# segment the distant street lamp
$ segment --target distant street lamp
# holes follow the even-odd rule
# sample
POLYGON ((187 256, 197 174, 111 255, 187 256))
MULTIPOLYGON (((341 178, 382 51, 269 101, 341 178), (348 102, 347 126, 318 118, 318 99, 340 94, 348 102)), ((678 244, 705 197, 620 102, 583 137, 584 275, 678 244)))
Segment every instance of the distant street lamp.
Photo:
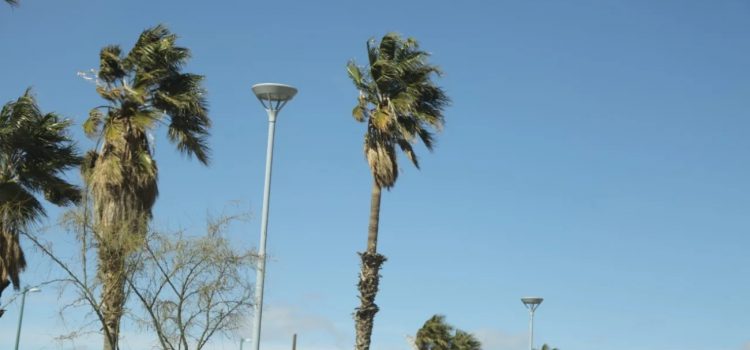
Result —
POLYGON ((259 263, 256 271, 255 308, 252 341, 253 345, 252 350, 259 350, 263 301, 264 283, 266 259, 266 243, 269 209, 272 164, 274 139, 276 119, 278 113, 285 105, 290 100, 296 95, 297 89, 288 85, 272 83, 266 83, 262 84, 257 84, 252 87, 253 92, 267 111, 269 123, 265 175, 265 179, 261 220, 261 233, 259 245, 259 263))
POLYGON ((534 330, 533 332, 534 320, 534 313, 537 307, 543 302, 543 298, 537 297, 525 297, 520 299, 526 307, 530 313, 529 336, 529 350, 533 350, 533 338, 534 330))
POLYGON ((252 340, 249 338, 241 338, 240 341, 240 348, 238 349, 243 350, 243 345, 246 341, 247 342, 252 340))
POLYGON ((19 348, 20 337, 23 317, 25 303, 26 293, 32 293, 41 291, 41 289, 34 287, 31 288, 27 287, 22 291, 22 297, 17 328, 17 331, 15 345, 15 350, 18 350, 19 348))

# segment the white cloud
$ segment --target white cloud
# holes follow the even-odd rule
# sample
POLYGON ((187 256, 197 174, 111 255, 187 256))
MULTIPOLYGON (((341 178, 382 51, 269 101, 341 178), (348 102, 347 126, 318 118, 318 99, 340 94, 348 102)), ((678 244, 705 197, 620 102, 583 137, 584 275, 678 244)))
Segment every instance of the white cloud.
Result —
POLYGON ((511 334, 499 330, 487 329, 481 329, 476 331, 472 332, 480 341, 483 349, 523 350, 528 350, 528 339, 526 334, 511 334))
POLYGON ((322 316, 306 311, 302 308, 288 305, 268 305, 264 306, 263 320, 262 341, 264 349, 273 350, 280 349, 289 350, 293 334, 298 334, 300 348, 304 342, 304 349, 312 350, 321 349, 334 350, 351 348, 347 334, 337 327, 333 321, 322 316))

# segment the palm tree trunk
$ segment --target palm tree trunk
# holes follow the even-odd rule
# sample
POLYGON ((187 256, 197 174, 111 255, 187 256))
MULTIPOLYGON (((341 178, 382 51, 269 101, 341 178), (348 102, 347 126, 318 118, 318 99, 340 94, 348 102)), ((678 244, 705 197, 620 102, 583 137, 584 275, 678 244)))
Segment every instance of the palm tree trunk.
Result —
POLYGON ((374 322, 374 316, 380 310, 374 301, 378 290, 380 274, 379 273, 381 266, 386 260, 385 256, 377 253, 377 243, 381 196, 381 187, 374 181, 372 191, 368 233, 367 250, 359 254, 362 259, 360 277, 358 287, 360 294, 360 305, 356 310, 354 315, 355 321, 356 339, 355 350, 369 350, 374 322))
POLYGON ((98 251, 101 280, 103 288, 102 293, 102 313, 106 329, 104 329, 104 350, 118 350, 120 322, 122 316, 125 299, 124 290, 125 278, 125 261, 121 248, 112 246, 112 244, 102 243, 98 251))

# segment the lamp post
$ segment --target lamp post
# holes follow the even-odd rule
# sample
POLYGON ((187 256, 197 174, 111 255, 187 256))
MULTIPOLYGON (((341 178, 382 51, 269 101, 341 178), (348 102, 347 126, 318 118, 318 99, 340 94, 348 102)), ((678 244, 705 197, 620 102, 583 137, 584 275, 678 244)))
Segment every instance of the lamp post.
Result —
POLYGON ((15 345, 15 350, 19 349, 20 336, 24 310, 26 294, 28 293, 39 292, 41 289, 34 287, 31 288, 27 287, 22 291, 22 297, 17 328, 17 331, 15 345))
POLYGON ((537 307, 543 302, 543 298, 537 297, 525 297, 520 299, 522 302, 530 312, 529 336, 529 350, 533 350, 533 337, 534 313, 537 307))
POLYGON ((247 342, 252 340, 249 338, 241 338, 240 341, 240 348, 238 349, 243 350, 243 345, 246 341, 247 342))
POLYGON ((266 259, 266 243, 269 209, 272 164, 274 139, 276 119, 278 113, 285 105, 290 100, 296 95, 297 89, 288 85, 272 83, 265 83, 252 86, 252 90, 267 112, 269 122, 264 187, 261 220, 261 232, 259 246, 259 261, 256 272, 255 309, 252 339, 252 350, 259 350, 263 301, 264 283, 266 259))

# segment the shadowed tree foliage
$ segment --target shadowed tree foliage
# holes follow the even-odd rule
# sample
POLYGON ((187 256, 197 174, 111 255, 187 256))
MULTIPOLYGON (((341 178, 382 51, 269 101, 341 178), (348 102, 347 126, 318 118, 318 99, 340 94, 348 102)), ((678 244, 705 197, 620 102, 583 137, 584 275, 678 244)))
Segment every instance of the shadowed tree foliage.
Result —
POLYGON ((444 91, 433 82, 433 77, 440 74, 438 67, 427 63, 428 53, 419 49, 417 41, 411 38, 403 39, 397 34, 390 33, 384 36, 378 44, 373 38, 367 42, 368 66, 359 68, 353 60, 347 64, 348 74, 359 91, 358 102, 352 112, 354 119, 367 125, 364 140, 364 152, 373 177, 367 247, 360 255, 362 262, 358 287, 360 294, 360 306, 355 310, 356 350, 369 350, 375 313, 379 310, 374 301, 379 287, 379 270, 386 258, 377 252, 377 244, 381 194, 382 188, 391 189, 398 177, 397 150, 398 147, 418 169, 419 165, 413 146, 419 140, 430 151, 433 147, 433 130, 441 130, 444 120, 443 112, 449 101, 444 91))
POLYGON ((154 159, 150 132, 159 125, 166 125, 168 138, 182 153, 196 157, 202 164, 207 164, 209 148, 207 142, 210 124, 202 84, 203 76, 181 72, 191 55, 188 49, 176 45, 177 36, 160 24, 143 32, 130 52, 124 53, 118 45, 104 47, 100 54, 100 66, 97 78, 97 91, 107 104, 92 109, 83 127, 88 136, 98 140, 98 148, 87 153, 82 166, 82 172, 93 202, 93 212, 99 259, 99 277, 102 281, 102 312, 106 320, 105 335, 105 350, 116 350, 123 307, 126 297, 124 291, 125 282, 124 269, 125 260, 134 250, 142 245, 157 195, 157 167, 154 159))
POLYGON ((481 344, 472 334, 456 329, 455 332, 453 327, 445 322, 445 317, 441 315, 435 315, 429 319, 417 333, 415 340, 415 345, 418 350, 481 350, 481 344))
POLYGON ((42 194, 46 200, 53 204, 60 206, 78 202, 81 198, 80 189, 64 180, 61 176, 64 171, 81 163, 74 144, 66 132, 71 122, 53 113, 42 113, 29 89, 22 96, 13 102, 6 103, 0 111, 0 294, 12 283, 15 290, 20 288, 20 273, 26 268, 26 261, 19 242, 19 234, 46 215, 41 202, 36 198, 36 194, 42 194))
POLYGON ((546 344, 543 344, 541 348, 541 350, 560 350, 557 348, 553 348, 546 344))

